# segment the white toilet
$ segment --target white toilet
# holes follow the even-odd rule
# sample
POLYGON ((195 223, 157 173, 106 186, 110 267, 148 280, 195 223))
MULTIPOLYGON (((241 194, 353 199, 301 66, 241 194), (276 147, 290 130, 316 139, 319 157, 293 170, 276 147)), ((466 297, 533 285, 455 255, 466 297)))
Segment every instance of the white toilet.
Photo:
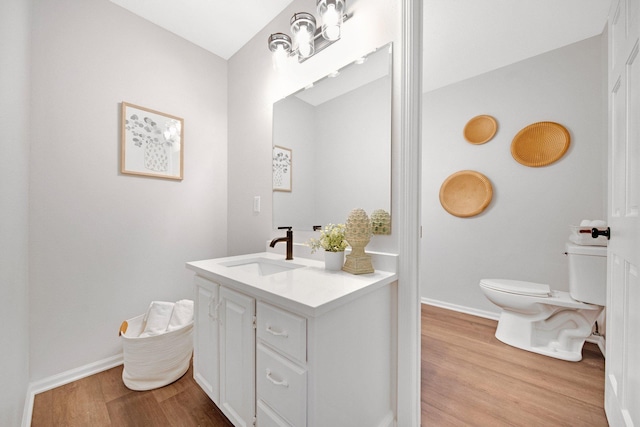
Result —
POLYGON ((514 280, 496 279, 481 279, 480 287, 487 298, 502 309, 495 336, 504 343, 529 351, 568 361, 580 361, 582 357, 582 348, 585 341, 592 333, 593 325, 605 306, 606 298, 606 246, 584 246, 568 243, 566 247, 569 263, 569 292, 551 290, 548 285, 514 280))

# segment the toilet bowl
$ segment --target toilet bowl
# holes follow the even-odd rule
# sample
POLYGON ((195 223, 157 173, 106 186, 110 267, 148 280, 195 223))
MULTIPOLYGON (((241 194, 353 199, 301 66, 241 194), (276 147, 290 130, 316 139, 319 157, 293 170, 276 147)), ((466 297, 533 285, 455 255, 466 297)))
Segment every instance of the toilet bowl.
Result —
POLYGON ((484 295, 493 303, 502 309, 495 335, 497 339, 512 346, 533 352, 568 361, 578 361, 582 359, 582 348, 585 341, 591 334, 596 320, 604 308, 606 299, 606 247, 586 246, 567 244, 566 251, 569 261, 569 292, 550 289, 549 285, 516 280, 496 279, 482 279, 479 284, 484 295))

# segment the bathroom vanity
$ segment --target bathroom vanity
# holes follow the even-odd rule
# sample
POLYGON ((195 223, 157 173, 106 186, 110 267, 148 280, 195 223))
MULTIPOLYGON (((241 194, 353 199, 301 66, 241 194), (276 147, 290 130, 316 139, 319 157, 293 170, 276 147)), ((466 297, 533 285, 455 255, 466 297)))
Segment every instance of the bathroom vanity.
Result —
POLYGON ((397 276, 395 272, 377 271, 371 274, 359 275, 324 270, 324 262, 302 258, 286 261, 281 255, 270 253, 254 254, 186 263, 187 267, 195 272, 194 379, 235 426, 293 426, 297 427, 356 426, 386 427, 394 425, 396 377, 396 310, 397 276))

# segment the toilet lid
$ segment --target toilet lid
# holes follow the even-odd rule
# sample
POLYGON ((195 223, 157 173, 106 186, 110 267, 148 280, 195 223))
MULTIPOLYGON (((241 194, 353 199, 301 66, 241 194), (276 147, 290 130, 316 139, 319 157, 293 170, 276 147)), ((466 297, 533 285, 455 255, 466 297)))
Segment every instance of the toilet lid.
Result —
POLYGON ((548 297, 552 294, 549 285, 523 281, 502 279, 483 279, 479 282, 481 286, 499 291, 521 295, 541 297, 548 297))

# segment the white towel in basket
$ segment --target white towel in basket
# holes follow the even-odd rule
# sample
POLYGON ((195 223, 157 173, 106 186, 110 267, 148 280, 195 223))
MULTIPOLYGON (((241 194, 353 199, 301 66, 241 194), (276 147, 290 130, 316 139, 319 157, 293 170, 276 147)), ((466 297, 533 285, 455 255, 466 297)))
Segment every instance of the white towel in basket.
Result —
POLYGON ((148 309, 144 319, 145 325, 143 331, 140 335, 140 337, 146 337, 158 335, 164 333, 167 329, 174 307, 175 303, 158 301, 152 301, 148 309))
POLYGON ((184 299, 186 300, 181 300, 175 303, 166 331, 172 331, 180 328, 189 323, 193 321, 194 303, 192 300, 184 299))

